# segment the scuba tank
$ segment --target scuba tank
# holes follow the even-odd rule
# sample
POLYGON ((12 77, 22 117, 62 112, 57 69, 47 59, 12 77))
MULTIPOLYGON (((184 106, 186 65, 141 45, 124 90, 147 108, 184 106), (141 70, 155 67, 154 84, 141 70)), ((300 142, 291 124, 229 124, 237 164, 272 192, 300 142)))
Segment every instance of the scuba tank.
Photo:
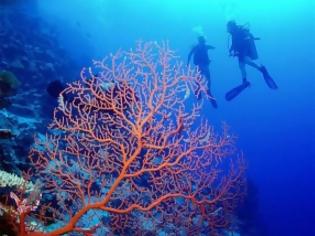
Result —
POLYGON ((258 59, 258 55, 255 42, 255 38, 252 34, 249 29, 249 23, 245 23, 247 24, 240 26, 240 29, 243 31, 244 35, 244 39, 246 47, 247 56, 251 59, 254 60, 258 59))
POLYGON ((254 60, 258 59, 258 55, 255 43, 254 37, 251 34, 251 39, 249 39, 249 57, 253 60, 254 60))
POLYGON ((238 25, 234 22, 233 21, 234 32, 231 33, 231 38, 228 38, 228 48, 230 43, 230 41, 232 37, 232 44, 233 48, 230 50, 235 53, 233 54, 235 55, 246 56, 252 59, 253 60, 258 59, 258 55, 255 43, 255 38, 250 32, 249 28, 249 24, 242 25, 238 25))
POLYGON ((249 29, 249 23, 244 24, 246 25, 240 26, 241 28, 244 32, 246 42, 248 49, 248 51, 247 52, 249 57, 253 60, 254 60, 258 59, 258 55, 255 43, 255 38, 252 34, 249 29))

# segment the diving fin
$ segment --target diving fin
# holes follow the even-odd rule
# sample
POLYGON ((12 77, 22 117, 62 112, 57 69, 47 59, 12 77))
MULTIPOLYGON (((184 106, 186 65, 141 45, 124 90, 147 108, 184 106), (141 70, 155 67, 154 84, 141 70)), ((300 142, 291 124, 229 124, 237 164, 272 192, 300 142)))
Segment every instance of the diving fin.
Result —
POLYGON ((262 66, 261 69, 260 69, 263 75, 265 81, 267 85, 270 89, 278 89, 278 87, 274 80, 272 78, 269 74, 266 68, 267 67, 262 66))
POLYGON ((250 83, 247 81, 244 82, 240 85, 230 90, 230 91, 226 93, 225 98, 228 101, 230 101, 240 94, 243 90, 250 86, 250 83))

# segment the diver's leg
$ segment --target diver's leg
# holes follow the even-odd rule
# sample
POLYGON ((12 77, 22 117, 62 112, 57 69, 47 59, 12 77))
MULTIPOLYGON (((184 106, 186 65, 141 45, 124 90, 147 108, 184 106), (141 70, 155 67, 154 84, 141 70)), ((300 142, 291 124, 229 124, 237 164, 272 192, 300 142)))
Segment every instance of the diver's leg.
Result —
POLYGON ((207 80, 207 92, 208 98, 210 101, 213 107, 216 108, 218 107, 216 100, 212 94, 211 89, 211 79, 209 67, 208 65, 205 65, 203 68, 202 72, 204 76, 207 80))
POLYGON ((265 66, 261 65, 260 66, 258 65, 254 62, 249 57, 245 57, 244 59, 246 64, 253 67, 254 68, 258 70, 265 76, 265 75, 267 72, 267 70, 265 66))
POLYGON ((211 82, 210 73, 209 66, 207 65, 201 65, 203 66, 199 66, 199 68, 202 76, 203 75, 207 81, 207 91, 208 95, 211 94, 211 82))
POLYGON ((211 87, 210 74, 209 67, 206 65, 198 65, 198 70, 199 68, 200 73, 207 81, 207 88, 209 91, 211 87))
MULTIPOLYGON (((199 100, 201 99, 201 93, 200 89, 202 88, 200 86, 197 82, 196 84, 197 86, 194 92, 195 95, 198 101, 199 100)), ((201 65, 197 65, 198 71, 200 72, 201 78, 203 75, 202 70, 200 66, 201 65)))
POLYGON ((258 65, 252 60, 248 57, 245 57, 243 60, 245 61, 243 62, 250 66, 260 71, 261 71, 261 66, 258 65))
POLYGON ((274 80, 272 78, 269 74, 267 68, 264 66, 263 65, 259 66, 250 59, 251 58, 245 57, 245 63, 255 68, 261 72, 264 78, 264 79, 268 86, 269 87, 272 89, 277 89, 278 87, 274 80))
POLYGON ((239 67, 240 69, 243 82, 243 83, 247 82, 247 75, 245 65, 246 65, 244 60, 241 58, 239 58, 239 67))
POLYGON ((207 80, 207 87, 208 91, 211 91, 211 80, 209 68, 207 65, 203 70, 203 74, 207 80))

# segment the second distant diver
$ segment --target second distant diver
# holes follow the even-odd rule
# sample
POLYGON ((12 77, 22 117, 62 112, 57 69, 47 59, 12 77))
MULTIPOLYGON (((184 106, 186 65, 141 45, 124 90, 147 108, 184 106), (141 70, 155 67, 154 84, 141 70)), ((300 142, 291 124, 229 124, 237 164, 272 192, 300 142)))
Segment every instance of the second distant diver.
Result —
POLYGON ((226 99, 230 100, 237 96, 243 89, 247 88, 250 84, 247 79, 246 64, 256 69, 261 72, 265 81, 269 88, 273 89, 277 89, 278 87, 269 74, 265 66, 261 65, 257 65, 254 60, 258 59, 258 56, 255 44, 255 40, 259 40, 259 38, 254 37, 250 32, 248 28, 240 25, 237 25, 235 21, 229 21, 227 24, 227 32, 231 35, 232 43, 229 49, 230 56, 234 56, 238 58, 239 66, 241 72, 242 78, 242 84, 239 86, 233 89, 226 94, 226 99))
POLYGON ((193 47, 190 52, 188 56, 187 66, 189 64, 192 56, 193 56, 193 61, 196 66, 197 66, 200 73, 203 76, 207 79, 207 88, 208 86, 207 95, 209 96, 210 100, 211 103, 214 108, 217 108, 217 103, 211 92, 211 80, 209 66, 211 61, 210 60, 208 54, 208 50, 213 49, 215 49, 215 47, 206 44, 206 40, 204 36, 199 36, 198 39, 198 44, 193 47))

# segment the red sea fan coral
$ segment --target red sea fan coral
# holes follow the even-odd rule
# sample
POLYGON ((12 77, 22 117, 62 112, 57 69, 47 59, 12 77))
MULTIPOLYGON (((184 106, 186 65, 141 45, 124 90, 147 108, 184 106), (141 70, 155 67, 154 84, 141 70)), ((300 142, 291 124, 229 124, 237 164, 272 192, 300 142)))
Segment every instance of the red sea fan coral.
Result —
POLYGON ((50 231, 38 230, 28 231, 22 227, 20 235, 58 235, 73 232, 85 235, 98 234, 142 235, 149 234, 179 232, 194 235, 198 232, 219 232, 220 229, 229 227, 233 216, 232 212, 244 193, 244 162, 235 153, 234 138, 228 134, 225 127, 221 136, 216 135, 206 119, 202 118, 200 114, 202 100, 192 105, 187 97, 188 91, 199 88, 203 91, 207 91, 198 72, 182 66, 166 43, 159 44, 151 42, 138 43, 136 49, 127 52, 121 51, 101 61, 95 61, 93 69, 83 69, 80 81, 68 85, 60 97, 49 132, 44 139, 36 140, 36 144, 29 155, 35 171, 33 177, 42 180, 42 203, 35 212, 30 213, 20 219, 34 218, 39 215, 41 219, 50 219, 49 223, 58 222, 59 226, 50 231), (52 202, 46 205, 49 196, 52 202))

